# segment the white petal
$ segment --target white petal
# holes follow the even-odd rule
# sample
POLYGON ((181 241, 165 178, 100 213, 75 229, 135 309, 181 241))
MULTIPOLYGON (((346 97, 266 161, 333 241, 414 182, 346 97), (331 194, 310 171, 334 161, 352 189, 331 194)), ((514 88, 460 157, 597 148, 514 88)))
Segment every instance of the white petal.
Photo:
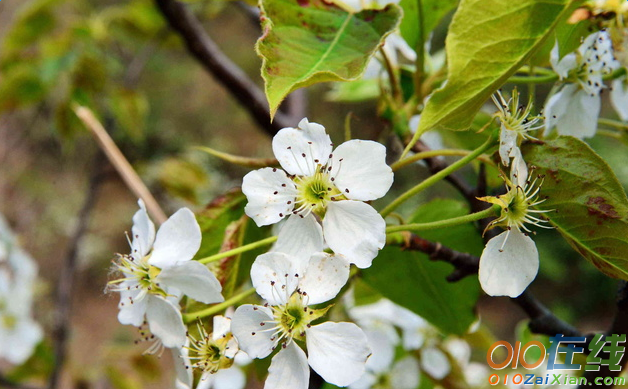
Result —
POLYGON ((256 288, 257 293, 271 305, 281 305, 287 303, 290 297, 297 287, 299 279, 303 272, 303 267, 300 267, 297 260, 286 254, 278 252, 270 252, 258 256, 252 265, 250 273, 253 286, 256 288))
POLYGON ((368 359, 366 363, 366 368, 367 370, 378 374, 383 373, 389 370, 394 359, 395 349, 395 344, 391 340, 385 331, 373 330, 364 329, 364 332, 367 337, 369 345, 372 351, 372 355, 368 359))
POLYGON ((349 264, 342 255, 332 255, 320 252, 312 255, 306 268, 304 274, 299 283, 299 289, 303 292, 307 293, 308 299, 308 305, 312 305, 322 303, 333 299, 340 291, 347 281, 349 276, 349 264))
POLYGON ((270 339, 273 335, 273 331, 263 331, 268 329, 269 324, 262 326, 259 324, 272 320, 273 316, 271 309, 261 306, 245 304, 237 308, 233 316, 231 328, 233 334, 236 338, 240 348, 246 352, 252 358, 263 358, 270 354, 277 342, 270 339))
POLYGON ((291 215, 283 225, 278 235, 278 239, 272 250, 273 251, 281 252, 292 256, 301 262, 305 267, 312 253, 323 251, 324 247, 322 227, 312 213, 302 219, 299 215, 291 215))
POLYGON ((246 382, 246 377, 241 369, 234 366, 227 369, 222 369, 214 374, 215 379, 213 389, 244 389, 246 382))
POLYGON ((559 46, 557 40, 550 54, 550 61, 553 69, 559 76, 561 80, 567 77, 570 70, 575 68, 577 65, 576 55, 572 52, 561 59, 563 60, 559 60, 559 46))
POLYGON ((561 90, 550 97, 545 106, 545 126, 548 131, 557 126, 558 120, 564 116, 570 99, 571 99, 577 87, 576 85, 568 84, 561 89, 561 90))
POLYGON ((487 244, 480 258, 479 271, 479 277, 483 290, 491 296, 508 296, 513 298, 519 296, 536 277, 539 266, 538 252, 533 240, 516 229, 512 229, 510 233, 504 232, 490 240, 487 244), (503 251, 499 252, 503 244, 503 251), (507 242, 503 243, 507 236, 507 242))
POLYGON ((386 163, 386 148, 381 144, 373 141, 351 140, 340 145, 333 153, 331 176, 335 178, 334 184, 348 199, 366 201, 373 200, 383 197, 389 190, 393 182, 393 171, 386 163))
POLYGON ((365 371, 365 364, 368 357, 371 353, 365 333, 357 325, 343 322, 339 323, 326 322, 306 329, 306 339, 308 354, 308 360, 311 367, 326 381, 338 386, 346 386, 359 379, 365 371))
POLYGON ((192 389, 193 381, 193 374, 191 368, 186 368, 186 366, 190 367, 191 363, 189 357, 189 351, 187 347, 189 346, 189 341, 187 338, 183 348, 171 348, 172 357, 175 368, 176 376, 175 385, 176 389, 192 389))
POLYGON ((155 237, 155 226, 149 217, 143 200, 139 199, 138 204, 140 208, 133 217, 132 238, 132 255, 138 260, 146 256, 152 247, 155 237))
POLYGON ((162 225, 157 233, 152 253, 149 260, 150 264, 163 269, 178 263, 191 260, 200 247, 201 241, 201 233, 200 228, 193 213, 187 208, 182 208, 175 213, 162 225))
POLYGON ((418 362, 413 356, 407 356, 394 364, 391 373, 390 371, 391 383, 391 387, 397 389, 415 389, 419 386, 420 380, 420 370, 418 362))
POLYGON ((628 121, 628 81, 626 76, 622 78, 613 80, 612 85, 612 89, 610 95, 611 102, 614 108, 622 121, 628 121))
POLYGON ((220 283, 211 271, 204 265, 195 261, 188 261, 165 269, 161 271, 156 280, 162 287, 175 287, 186 295, 197 301, 207 304, 220 302, 224 301, 221 291, 222 287, 220 283))
POLYGON ((168 348, 181 347, 184 345, 186 338, 186 328, 183 323, 181 314, 178 308, 174 306, 171 302, 160 297, 151 295, 147 297, 147 302, 146 317, 151 333, 160 338, 164 346, 168 348))
POLYGON ((447 357, 440 349, 433 347, 429 347, 421 350, 421 366, 425 372, 435 379, 440 380, 446 377, 451 372, 451 365, 447 357))
POLYGON ((444 343, 444 347, 449 353, 457 362, 461 366, 466 366, 469 362, 471 355, 471 348, 469 344, 465 340, 458 338, 453 337, 449 337, 444 343))
POLYGON ((213 317, 212 338, 215 340, 217 340, 228 334, 231 330, 231 319, 227 317, 221 315, 217 315, 213 317))
POLYGON ((368 268, 378 253, 379 249, 383 248, 386 240, 385 227, 385 222, 379 213, 369 205, 359 201, 345 200, 330 203, 323 221, 323 230, 325 239, 331 249, 336 253, 344 255, 349 262, 360 268, 368 268))
POLYGON ((500 140, 499 153, 501 161, 504 166, 509 166, 510 160, 509 154, 514 147, 516 147, 518 134, 516 131, 509 130, 502 124, 500 132, 500 140))
POLYGON ((195 389, 208 389, 214 387, 216 377, 215 377, 217 373, 216 374, 212 374, 207 372, 203 372, 195 389))
POLYGON ((545 114, 558 117, 554 119, 559 134, 564 135, 571 135, 578 138, 586 138, 594 135, 597 128, 597 120, 600 110, 601 99, 599 95, 592 96, 583 89, 579 89, 577 85, 566 85, 560 93, 562 102, 556 102, 556 109, 545 114), (559 115, 560 109, 565 105, 563 113, 559 115))
MULTIPOLYGON (((19 318, 14 330, 8 332, 4 338, 0 352, 0 356, 5 357, 10 363, 18 365, 24 363, 32 354, 36 346, 43 337, 43 332, 38 323, 28 317, 19 318)), ((2 329, 3 333, 6 330, 2 329)))
POLYGON ((264 168, 250 172, 244 176, 242 186, 242 192, 246 195, 248 202, 245 208, 245 213, 255 221, 259 227, 276 223, 291 213, 294 208, 294 203, 297 192, 293 182, 286 174, 283 170, 274 168, 264 168))
POLYGON ((272 142, 272 146, 275 156, 283 168, 290 174, 294 175, 309 176, 315 173, 317 165, 325 165, 332 150, 332 145, 330 137, 326 133, 324 127, 316 123, 310 123, 304 118, 299 124, 300 129, 290 128, 281 129, 274 137, 272 142))
POLYGON ((376 376, 368 371, 364 371, 366 372, 356 381, 348 386, 351 389, 370 389, 374 387, 377 382, 377 376, 376 376))
POLYGON ((520 150, 519 147, 515 146, 510 150, 509 157, 513 157, 513 162, 510 171, 511 181, 522 188, 525 187, 526 182, 528 177, 528 169, 520 150))
POLYGON ((147 299, 145 297, 138 299, 138 296, 142 290, 133 288, 137 283, 132 284, 125 281, 125 282, 120 283, 119 287, 123 290, 120 293, 120 302, 118 305, 120 309, 118 316, 119 323, 126 325, 132 325, 138 327, 144 322, 144 316, 146 312, 146 303, 147 299), (123 289, 128 286, 132 288, 129 290, 123 289))
POLYGON ((269 373, 263 389, 307 389, 309 385, 309 368, 305 354, 294 342, 290 342, 285 349, 280 350, 278 354, 273 357, 271 364, 269 368, 269 373))

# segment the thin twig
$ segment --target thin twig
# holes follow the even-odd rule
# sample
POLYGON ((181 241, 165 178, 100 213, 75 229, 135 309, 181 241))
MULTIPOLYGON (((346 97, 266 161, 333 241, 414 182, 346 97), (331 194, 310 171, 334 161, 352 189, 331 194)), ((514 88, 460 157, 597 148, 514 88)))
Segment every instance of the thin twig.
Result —
MULTIPOLYGON (((427 254, 431 260, 445 261, 452 264, 456 269, 447 277, 448 281, 455 282, 469 275, 476 274, 479 268, 479 257, 470 254, 458 252, 439 243, 430 241, 422 238, 414 234, 409 234, 402 247, 407 250, 413 250, 420 251, 427 254)), ((530 319, 529 327, 533 332, 550 336, 562 333, 567 336, 583 336, 574 327, 555 316, 552 312, 539 301, 530 293, 530 292, 525 291, 521 296, 510 300, 514 303, 521 307, 530 319)))
MULTIPOLYGON (((624 281, 620 281, 616 301, 616 313, 612 324, 606 335, 607 336, 615 334, 628 334, 628 284, 624 281)), ((619 370, 610 370, 608 365, 600 365, 600 369, 597 371, 586 371, 584 375, 588 384, 581 384, 578 389, 590 388, 590 383, 595 382, 595 378, 606 377, 610 377, 614 378, 619 376, 624 370, 628 363, 628 358, 623 358, 622 368, 619 370)), ((597 355, 607 360, 609 357, 609 353, 602 351, 597 355)), ((614 385, 599 384, 595 387, 611 388, 614 385)))
POLYGON ((85 107, 78 106, 74 108, 76 114, 82 121, 87 128, 93 133, 102 149, 111 163, 118 172, 126 184, 137 197, 142 199, 146 205, 148 211, 160 224, 166 221, 167 217, 157 202, 136 172, 113 141, 101 123, 97 120, 92 111, 85 107))
POLYGON ((55 357, 55 361, 53 370, 49 379, 48 389, 54 389, 58 387, 67 352, 67 340, 70 328, 71 306, 73 291, 73 284, 77 261, 79 244, 81 240, 87 231, 90 214, 96 202, 98 189, 102 181, 102 164, 104 156, 99 152, 95 158, 94 166, 90 180, 86 198, 78 216, 78 223, 69 244, 69 249, 63 265, 57 287, 56 309, 54 316, 53 342, 55 357))
POLYGON ((194 14, 183 4, 175 0, 155 0, 158 7, 170 26, 181 35, 189 52, 202 64, 205 69, 235 97, 264 131, 270 135, 274 135, 281 128, 294 126, 297 122, 285 113, 277 112, 272 123, 266 98, 264 94, 258 87, 242 70, 227 57, 210 37, 194 14))

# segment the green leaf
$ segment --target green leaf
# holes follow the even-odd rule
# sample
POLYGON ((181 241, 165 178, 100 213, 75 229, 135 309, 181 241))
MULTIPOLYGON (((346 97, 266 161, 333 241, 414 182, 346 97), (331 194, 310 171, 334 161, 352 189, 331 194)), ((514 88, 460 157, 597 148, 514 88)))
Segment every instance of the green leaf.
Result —
POLYGON ((422 114, 417 136, 435 126, 455 130, 463 130, 468 128, 477 112, 494 91, 506 81, 545 41, 552 33, 557 22, 569 7, 570 0, 523 0, 515 2, 508 0, 462 0, 450 26, 446 44, 449 76, 446 85, 433 93, 422 114))
POLYGON ((223 239, 227 228, 229 224, 240 219, 244 213, 245 197, 239 189, 229 192, 216 198, 202 211, 196 215, 197 220, 200 226, 202 234, 202 241, 201 246, 196 256, 196 260, 202 258, 218 253, 223 243, 223 239))
POLYGON ((291 92, 299 88, 322 82, 333 81, 349 81, 358 79, 363 73, 368 61, 382 43, 385 37, 395 29, 402 15, 399 7, 391 4, 380 10, 366 10, 356 13, 348 13, 333 3, 322 0, 262 0, 260 4, 263 35, 256 44, 256 50, 263 60, 262 73, 265 83, 265 91, 270 107, 271 117, 275 114, 282 100, 291 92))
POLYGON ((526 161, 538 168, 538 174, 546 175, 540 195, 548 196, 547 200, 538 207, 541 209, 556 211, 545 214, 570 245, 601 271, 609 276, 628 280, 628 199, 621 185, 608 165, 585 143, 575 138, 567 136, 561 136, 542 145, 534 144, 527 144, 523 150, 526 161))
MULTIPOLYGON (((479 285, 477 277, 468 277, 455 283, 449 283, 446 278, 454 269, 450 264, 432 261, 424 254, 414 251, 402 251, 399 247, 387 246, 380 253, 370 268, 363 271, 364 281, 383 295, 398 304, 411 310, 425 319, 445 333, 464 334, 476 318, 474 311, 479 292, 479 285)), ((473 253, 481 252, 483 245, 480 235, 473 225, 469 224, 440 230, 426 231, 420 235, 426 238, 460 250, 467 250, 473 253)), ((411 222, 427 222, 468 214, 467 206, 455 200, 435 200, 419 208, 411 222)))
MULTIPOLYGON (((423 18, 423 36, 428 37, 430 32, 434 30, 440 22, 450 11, 454 9, 459 0, 421 0, 422 4, 423 18)), ((419 26, 420 24, 418 15, 418 0, 401 0, 399 4, 403 10, 404 15, 400 25, 400 31, 402 36, 411 47, 415 48, 417 44, 419 33, 419 26)))

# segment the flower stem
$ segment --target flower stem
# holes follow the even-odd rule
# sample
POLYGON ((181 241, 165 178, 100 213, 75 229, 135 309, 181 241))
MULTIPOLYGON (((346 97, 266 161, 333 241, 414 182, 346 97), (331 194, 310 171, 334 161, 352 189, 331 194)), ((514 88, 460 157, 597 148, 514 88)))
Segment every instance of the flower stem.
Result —
POLYGON ((222 311, 246 298, 251 295, 255 293, 256 289, 255 288, 251 288, 239 294, 238 294, 223 302, 212 306, 200 311, 188 313, 183 313, 183 320, 186 324, 198 319, 205 317, 212 316, 222 311))
MULTIPOLYGON (((406 166, 423 159, 431 158, 439 156, 464 156, 468 155, 472 152, 468 150, 458 149, 442 149, 438 150, 431 150, 415 154, 407 158, 398 161, 392 164, 391 167, 394 172, 406 166)), ((494 164, 490 159, 484 156, 477 157, 486 163, 494 164)))
POLYGON ((403 98, 397 70, 383 48, 379 50, 381 55, 382 56, 385 68, 388 74, 394 100, 398 103, 402 102, 403 98))
POLYGON ((599 118, 598 120, 598 124, 600 125, 604 125, 608 126, 622 130, 628 130, 628 123, 625 123, 618 121, 610 119, 603 118, 599 118))
POLYGON ((403 231, 413 231, 413 232, 429 230, 441 228, 445 228, 480 220, 485 218, 497 215, 500 209, 501 209, 499 205, 493 205, 493 206, 482 211, 458 217, 434 222, 422 223, 416 223, 394 226, 390 226, 386 228, 386 233, 393 233, 403 231))
POLYGON ((622 66, 611 73, 603 76, 602 78, 604 81, 616 79, 626 74, 627 72, 626 68, 622 66))
POLYGON ((273 236, 251 243, 241 246, 237 248, 206 257, 198 260, 198 262, 205 264, 213 262, 225 258, 239 254, 261 247, 271 244, 277 240, 277 236, 273 236))
POLYGON ((385 217, 397 208, 404 202, 416 194, 426 189, 472 161, 489 149, 496 143, 496 139, 493 134, 485 143, 471 153, 450 165, 446 168, 433 175, 407 191, 394 200, 379 213, 384 217, 385 217))

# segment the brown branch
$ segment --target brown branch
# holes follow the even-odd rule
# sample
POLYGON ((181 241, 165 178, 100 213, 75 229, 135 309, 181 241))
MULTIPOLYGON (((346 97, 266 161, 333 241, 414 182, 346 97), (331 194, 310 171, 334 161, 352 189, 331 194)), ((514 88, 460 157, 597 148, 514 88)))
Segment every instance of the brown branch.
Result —
POLYGON ((158 7, 169 24, 181 37, 191 55, 198 60, 205 69, 234 96, 249 113, 258 125, 267 133, 272 136, 281 128, 295 126, 298 121, 281 112, 277 112, 272 123, 270 116, 268 105, 264 94, 252 80, 235 64, 225 55, 207 33, 199 21, 185 5, 175 0, 155 0, 158 7))
POLYGON ((63 265, 57 287, 56 310, 54 313, 53 344, 55 356, 55 364, 48 383, 48 389, 54 389, 58 387, 62 370, 65 362, 67 351, 67 340, 69 332, 71 311, 71 305, 73 293, 73 284, 78 255, 79 243, 87 231, 90 214, 95 205, 98 190, 102 180, 102 173, 101 168, 105 157, 99 152, 96 156, 87 194, 83 205, 78 216, 78 223, 75 230, 69 245, 69 249, 63 265))
MULTIPOLYGON (((445 261, 452 264, 456 269, 447 277, 448 281, 453 282, 457 281, 469 275, 476 274, 479 268, 479 257, 466 253, 459 252, 445 246, 437 242, 433 242, 422 238, 414 234, 410 234, 402 245, 402 249, 420 251, 428 255, 431 260, 445 261)), ((525 291, 521 296, 510 300, 516 304, 527 314, 530 319, 529 327, 535 333, 552 336, 563 333, 567 336, 583 336, 574 327, 555 316, 552 312, 533 296, 529 291, 525 291)))
MULTIPOLYGON (((612 325, 605 335, 608 336, 614 334, 628 334, 628 284, 624 281, 620 281, 616 301, 616 313, 612 325)), ((588 383, 595 382, 595 379, 599 377, 610 377, 614 378, 619 376, 628 364, 628 358, 624 356, 621 370, 611 371, 608 365, 600 365, 599 371, 586 371, 584 375, 588 383)), ((601 352, 597 355, 605 359, 609 358, 609 353, 605 352, 601 352)), ((613 385, 600 384, 595 387, 609 388, 613 387, 613 385)), ((590 387, 590 384, 579 385, 578 389, 582 389, 590 387)))

